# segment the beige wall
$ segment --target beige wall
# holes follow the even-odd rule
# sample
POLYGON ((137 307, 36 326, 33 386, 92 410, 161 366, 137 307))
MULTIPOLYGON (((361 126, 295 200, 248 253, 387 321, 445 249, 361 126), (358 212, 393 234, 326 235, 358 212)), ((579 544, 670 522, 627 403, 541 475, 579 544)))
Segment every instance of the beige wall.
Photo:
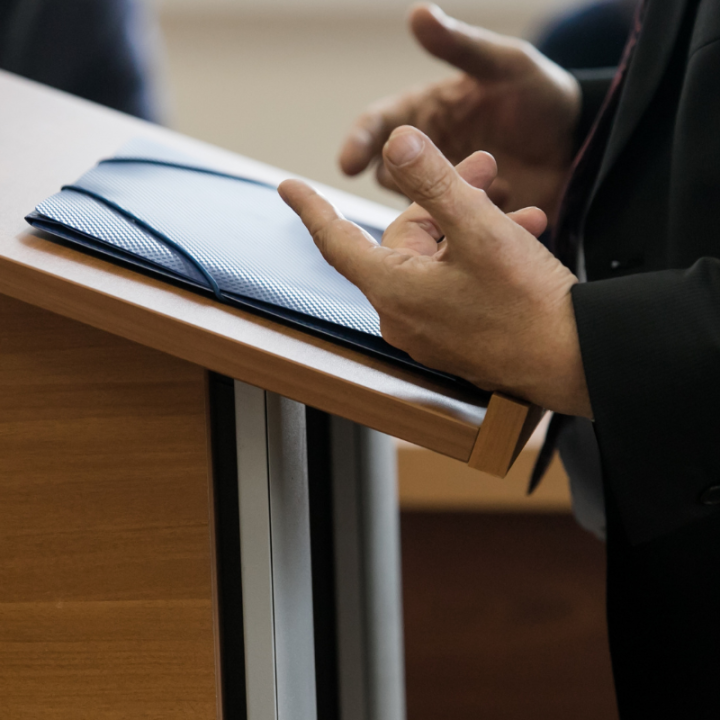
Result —
MULTIPOLYGON (((347 126, 370 101, 410 86, 441 78, 450 72, 448 67, 428 57, 409 37, 404 19, 405 0, 385 0, 381 5, 353 0, 314 0, 302 3, 292 0, 164 0, 159 9, 166 53, 165 75, 169 85, 169 121, 172 126, 187 134, 381 202, 402 206, 394 196, 376 188, 370 178, 351 180, 342 177, 336 166, 336 152, 347 126)), ((458 0, 453 6, 461 17, 507 33, 527 34, 550 9, 566 4, 569 0, 458 0)))

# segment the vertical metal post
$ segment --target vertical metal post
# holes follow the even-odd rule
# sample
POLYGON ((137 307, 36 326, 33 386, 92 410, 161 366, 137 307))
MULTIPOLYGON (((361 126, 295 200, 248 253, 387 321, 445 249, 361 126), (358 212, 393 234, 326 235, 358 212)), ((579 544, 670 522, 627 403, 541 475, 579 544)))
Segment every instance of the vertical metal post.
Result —
POLYGON ((316 720, 312 590, 304 406, 235 380, 236 437, 238 468, 238 491, 245 650, 245 673, 248 720, 316 720))
POLYGON ((305 410, 303 405, 271 393, 266 393, 272 558, 278 720, 315 720, 317 716, 316 699, 313 608, 305 410))
MULTIPOLYGON (((310 511, 307 412, 303 405, 237 381, 234 386, 240 564, 247 720, 318 720, 317 687, 323 692, 323 717, 328 716, 332 698, 339 698, 340 720, 404 720, 405 714, 399 526, 394 445, 390 438, 348 421, 313 411, 314 485, 314 515, 310 511), (318 618, 336 617, 336 633, 315 633, 314 611, 318 618), (313 599, 313 582, 321 591, 316 608, 313 599), (323 662, 316 668, 316 642, 323 662), (317 566, 313 568, 312 539, 315 543, 317 566), (315 517, 317 535, 312 536, 311 517, 315 517), (328 458, 325 471, 318 464, 321 457, 328 458), (317 553, 319 541, 327 553, 317 553), (337 673, 328 672, 336 661, 337 673)), ((224 607, 225 618, 234 610, 224 607)), ((231 673, 223 682, 233 682, 231 673)))
POLYGON ((405 720, 405 707, 399 525, 396 480, 396 462, 394 448, 390 438, 346 420, 333 418, 331 433, 334 495, 340 703, 342 720, 405 720))

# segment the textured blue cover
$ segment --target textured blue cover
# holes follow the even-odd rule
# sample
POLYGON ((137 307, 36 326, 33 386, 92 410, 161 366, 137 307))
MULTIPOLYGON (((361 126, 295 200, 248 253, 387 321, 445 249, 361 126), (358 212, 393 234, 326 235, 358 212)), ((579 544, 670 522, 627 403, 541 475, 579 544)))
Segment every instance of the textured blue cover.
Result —
MULTIPOLYGON (((261 313, 370 352, 421 368, 405 354, 384 342, 380 336, 378 315, 361 292, 324 261, 306 229, 270 186, 199 167, 194 159, 157 144, 137 139, 126 146, 114 159, 103 161, 77 181, 41 203, 26 219, 34 226, 59 236, 77 246, 198 290, 214 293, 219 300, 261 313)), ((382 230, 365 228, 377 238, 382 230)))

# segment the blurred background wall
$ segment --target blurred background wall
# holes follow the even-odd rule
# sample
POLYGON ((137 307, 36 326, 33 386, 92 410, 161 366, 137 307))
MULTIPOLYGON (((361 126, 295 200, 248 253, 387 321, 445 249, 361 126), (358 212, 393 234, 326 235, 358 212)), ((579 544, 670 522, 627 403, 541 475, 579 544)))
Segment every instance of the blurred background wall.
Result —
MULTIPOLYGON (((409 3, 404 0, 158 0, 156 4, 165 45, 166 59, 164 70, 168 84, 168 123, 180 131, 292 171, 388 204, 403 207, 397 197, 375 187, 370 178, 348 180, 341 175, 334 160, 345 129, 369 102, 413 85, 441 78, 453 70, 427 56, 408 35, 404 18, 409 3)), ((451 0, 441 5, 449 14, 500 32, 532 37, 545 18, 572 4, 567 0, 451 0)))

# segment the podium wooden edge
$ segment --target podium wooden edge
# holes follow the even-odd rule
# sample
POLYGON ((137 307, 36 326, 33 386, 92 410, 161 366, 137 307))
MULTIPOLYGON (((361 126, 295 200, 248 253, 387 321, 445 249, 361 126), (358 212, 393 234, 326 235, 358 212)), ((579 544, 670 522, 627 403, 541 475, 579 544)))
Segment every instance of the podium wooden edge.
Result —
POLYGON ((545 413, 545 408, 497 392, 492 394, 484 420, 479 429, 476 440, 467 463, 472 468, 500 478, 505 477, 545 413))
MULTIPOLYGON (((123 298, 103 293, 11 259, 0 257, 0 293, 32 305, 180 358, 210 370, 224 374, 340 416, 467 463, 470 467, 502 478, 506 475, 544 413, 544 409, 500 393, 492 393, 483 420, 479 424, 468 418, 444 416, 442 429, 430 427, 430 421, 441 419, 431 408, 415 407, 402 398, 389 399, 365 386, 352 386, 355 403, 354 412, 348 414, 344 395, 349 386, 345 380, 326 376, 327 387, 324 392, 309 376, 315 371, 289 359, 270 355, 258 348, 246 345, 244 361, 237 352, 237 341, 214 333, 204 338, 198 328, 138 304, 124 302, 123 298), (400 423, 390 428, 389 417, 400 423)), ((254 318, 255 323, 269 324, 254 318)))

